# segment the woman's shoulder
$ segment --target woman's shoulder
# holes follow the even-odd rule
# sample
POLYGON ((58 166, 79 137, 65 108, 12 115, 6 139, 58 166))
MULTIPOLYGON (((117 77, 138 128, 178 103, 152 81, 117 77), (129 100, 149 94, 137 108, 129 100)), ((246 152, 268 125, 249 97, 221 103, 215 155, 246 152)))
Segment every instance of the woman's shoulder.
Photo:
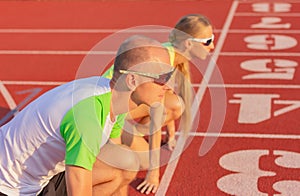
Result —
POLYGON ((174 48, 171 42, 166 42, 162 43, 163 46, 168 48, 171 47, 169 48, 174 48))
POLYGON ((161 44, 163 45, 163 46, 167 48, 170 58, 171 65, 174 66, 175 56, 175 51, 173 46, 171 42, 165 42, 161 44))

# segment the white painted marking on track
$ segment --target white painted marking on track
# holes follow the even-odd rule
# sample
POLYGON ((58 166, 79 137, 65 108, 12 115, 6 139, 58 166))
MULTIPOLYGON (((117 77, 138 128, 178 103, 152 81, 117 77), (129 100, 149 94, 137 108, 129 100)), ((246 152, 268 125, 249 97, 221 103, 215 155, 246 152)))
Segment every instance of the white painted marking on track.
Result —
MULTIPOLYGON (((238 3, 240 4, 250 4, 254 3, 261 2, 260 0, 243 0, 238 3)), ((284 0, 284 2, 289 3, 299 3, 300 1, 298 0, 284 0)), ((272 2, 271 0, 270 2, 272 2)))
POLYGON ((99 55, 116 55, 116 51, 84 51, 66 50, 0 50, 0 54, 7 54, 7 55, 11 54, 30 55, 39 55, 43 54, 48 55, 86 55, 90 54, 99 55))
POLYGON ((52 81, 2 81, 3 84, 10 85, 35 85, 50 86, 54 86, 61 85, 67 82, 68 81, 62 82, 64 81, 59 82, 58 80, 58 82, 52 81))
MULTIPOLYGON (((89 54, 98 55, 116 55, 116 51, 87 51, 59 50, 0 50, 0 54, 11 55, 9 54, 16 55, 66 55, 85 55, 89 54)), ((256 52, 221 52, 220 51, 219 56, 269 56, 280 56, 295 57, 299 57, 300 53, 294 52, 285 52, 287 53, 279 52, 266 52, 262 53, 256 52)))
MULTIPOLYGON (((221 133, 215 134, 217 133, 198 132, 191 132, 190 131, 189 136, 196 137, 211 137, 230 138, 240 138, 259 139, 287 139, 296 140, 300 139, 300 135, 294 134, 269 134, 251 133, 238 133, 238 131, 235 131, 231 133, 221 133)), ((163 130, 162 135, 166 135, 166 131, 164 131, 163 130)), ((176 132, 175 135, 179 135, 181 133, 176 132)))
MULTIPOLYGON (((287 85, 279 84, 208 84, 208 88, 255 88, 262 89, 260 88, 273 89, 300 89, 300 85, 295 85, 285 84, 287 85)), ((64 84, 69 81, 7 81, 3 80, 2 83, 2 84, 7 85, 32 85, 51 86, 56 86, 64 84)), ((194 87, 199 87, 202 85, 198 83, 195 83, 191 85, 194 87)))
MULTIPOLYGON (((262 12, 262 13, 245 12, 244 12, 239 12, 234 15, 236 16, 248 16, 246 17, 252 16, 250 17, 255 16, 274 16, 274 13, 271 12, 269 13, 262 12)), ((276 13, 276 16, 287 17, 300 17, 300 14, 298 13, 276 13)))
POLYGON ((298 140, 300 139, 300 135, 288 134, 265 134, 247 133, 217 133, 219 134, 212 133, 194 132, 193 132, 189 134, 190 136, 207 137, 211 137, 230 138, 254 138, 259 139, 257 138, 266 139, 287 139, 298 140))
POLYGON ((294 52, 285 52, 287 53, 281 52, 259 52, 261 53, 257 52, 222 52, 221 51, 220 56, 257 56, 255 57, 260 56, 268 56, 266 57, 274 56, 278 56, 295 57, 299 57, 300 55, 300 53, 294 52))
MULTIPOLYGON (((209 84, 208 87, 211 88, 257 88, 262 89, 260 88, 273 89, 300 89, 300 85, 292 85, 288 84, 286 85, 278 84, 209 84)), ((199 84, 193 84, 193 87, 198 87, 201 85, 199 84)))
POLYGON ((17 105, 16 104, 14 100, 9 92, 2 82, 1 80, 0 82, 0 91, 8 105, 9 109, 11 110, 15 109, 17 105))
MULTIPOLYGON (((101 33, 114 33, 119 31, 121 29, 68 29, 0 29, 0 34, 3 33, 9 33, 14 34, 12 33, 19 34, 17 33, 24 34, 22 33, 35 34, 45 34, 43 33, 52 34, 74 34, 78 33, 78 34, 82 33, 86 34, 101 33)), ((294 29, 287 30, 283 30, 277 29, 279 30, 275 30, 269 29, 271 30, 257 29, 231 29, 227 31, 229 32, 227 33, 272 33, 295 34, 299 34, 300 30, 292 30, 294 29)), ((168 33, 168 30, 158 29, 158 31, 149 29, 145 29, 143 30, 136 30, 136 34, 137 33, 141 32, 142 33, 168 33)), ((221 29, 215 29, 214 32, 217 33, 221 33, 221 29)), ((134 30, 130 31, 130 30, 128 32, 133 33, 135 32, 134 30)), ((125 30, 124 33, 126 32, 125 30)))
MULTIPOLYGON (((169 185, 178 163, 181 152, 182 154, 183 147, 187 138, 183 136, 182 131, 180 135, 178 141, 181 142, 176 144, 174 151, 171 156, 169 164, 168 164, 163 176, 162 177, 160 184, 156 193, 156 195, 166 195, 169 185)), ((225 39, 232 21, 239 2, 237 1, 233 1, 232 5, 220 36, 212 58, 213 60, 217 61, 217 59, 223 46, 225 39)), ((192 106, 192 121, 195 117, 196 111, 194 110, 198 110, 200 104, 202 100, 204 93, 208 86, 206 81, 210 81, 209 80, 215 67, 215 62, 211 61, 208 66, 204 76, 205 80, 204 78, 201 83, 200 88, 197 93, 196 96, 195 100, 192 106)))
POLYGON ((0 29, 0 33, 117 33, 115 32, 122 33, 170 33, 170 30, 162 29, 117 29, 29 29, 23 28, 25 29, 14 28, 10 28, 12 29, 0 29))
POLYGON ((249 33, 257 34, 261 33, 264 34, 294 34, 298 35, 300 34, 300 30, 279 30, 281 29, 276 30, 270 29, 266 30, 256 29, 232 29, 227 32, 231 33, 242 34, 240 33, 251 34, 249 33))

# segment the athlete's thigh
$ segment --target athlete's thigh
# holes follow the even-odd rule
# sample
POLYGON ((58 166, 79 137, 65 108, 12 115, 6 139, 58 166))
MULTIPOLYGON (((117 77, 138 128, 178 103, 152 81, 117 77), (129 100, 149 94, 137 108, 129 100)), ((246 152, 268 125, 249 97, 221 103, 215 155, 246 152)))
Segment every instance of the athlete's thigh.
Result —
POLYGON ((110 164, 100 160, 101 159, 96 159, 96 160, 93 166, 92 173, 92 180, 93 186, 99 184, 110 181, 121 175, 122 175, 122 170, 119 169, 110 165, 110 164))
POLYGON ((170 121, 178 119, 182 114, 185 108, 185 106, 184 102, 181 97, 173 93, 167 91, 165 95, 165 99, 164 102, 165 109, 167 113, 167 118, 166 116, 165 124, 169 123, 170 121))
POLYGON ((165 96, 164 105, 167 110, 182 110, 184 109, 184 105, 183 101, 181 97, 169 91, 168 90, 165 94, 165 96))
POLYGON ((115 168, 123 170, 136 170, 139 166, 139 162, 136 153, 135 153, 128 147, 124 145, 114 144, 110 142, 109 142, 103 146, 100 150, 100 152, 98 156, 97 157, 95 165, 94 163, 94 168, 99 170, 104 169, 111 170, 115 168))
POLYGON ((143 138, 145 137, 135 135, 134 137, 133 135, 133 140, 131 145, 130 146, 130 147, 137 155, 139 159, 140 164, 140 168, 141 170, 145 170, 149 168, 149 143, 143 138))

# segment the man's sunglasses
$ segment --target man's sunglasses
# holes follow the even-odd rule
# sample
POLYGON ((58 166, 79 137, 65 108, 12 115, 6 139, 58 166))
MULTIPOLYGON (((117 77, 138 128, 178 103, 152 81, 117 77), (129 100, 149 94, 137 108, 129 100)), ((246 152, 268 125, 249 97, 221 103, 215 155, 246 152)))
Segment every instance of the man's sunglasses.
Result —
POLYGON ((195 41, 201 43, 206 46, 209 46, 214 40, 214 35, 213 33, 211 38, 203 38, 205 39, 199 38, 189 38, 189 40, 195 41))
POLYGON ((175 67, 174 69, 173 67, 171 71, 159 74, 151 73, 140 72, 131 70, 119 70, 120 73, 124 74, 128 74, 130 73, 146 77, 151 78, 154 80, 153 82, 160 85, 165 85, 171 77, 174 71, 175 71, 175 67))

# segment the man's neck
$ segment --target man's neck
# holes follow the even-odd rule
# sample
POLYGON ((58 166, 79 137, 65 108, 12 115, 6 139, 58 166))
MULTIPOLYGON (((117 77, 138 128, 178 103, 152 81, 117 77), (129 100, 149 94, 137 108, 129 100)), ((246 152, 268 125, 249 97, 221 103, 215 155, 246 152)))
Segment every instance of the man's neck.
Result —
POLYGON ((112 121, 115 117, 117 115, 128 112, 130 107, 129 106, 130 96, 131 92, 127 91, 125 92, 117 91, 113 89, 112 90, 112 96, 110 108, 111 118, 112 121))

